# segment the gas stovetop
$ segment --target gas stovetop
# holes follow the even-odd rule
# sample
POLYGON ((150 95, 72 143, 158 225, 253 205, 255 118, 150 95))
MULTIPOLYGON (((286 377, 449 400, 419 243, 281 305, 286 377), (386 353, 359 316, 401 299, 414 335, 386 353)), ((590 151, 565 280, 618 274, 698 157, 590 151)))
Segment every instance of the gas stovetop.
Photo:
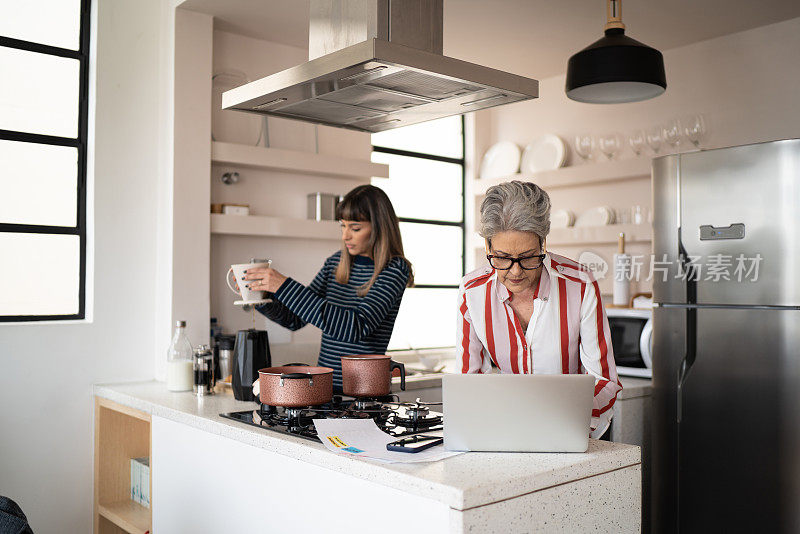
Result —
POLYGON ((268 430, 293 435, 314 441, 319 441, 312 419, 342 418, 347 419, 373 419, 381 430, 393 436, 405 436, 417 433, 442 430, 442 413, 431 411, 430 406, 441 406, 441 403, 407 402, 399 402, 397 396, 392 396, 373 398, 355 398, 334 396, 331 402, 317 406, 297 408, 289 408, 260 404, 255 409, 219 414, 223 417, 268 430))

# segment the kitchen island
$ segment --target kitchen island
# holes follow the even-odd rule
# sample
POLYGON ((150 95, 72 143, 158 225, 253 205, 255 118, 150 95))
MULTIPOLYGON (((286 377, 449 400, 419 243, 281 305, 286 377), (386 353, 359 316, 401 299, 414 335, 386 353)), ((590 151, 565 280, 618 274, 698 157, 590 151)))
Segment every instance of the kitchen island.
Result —
POLYGON ((220 417, 220 413, 255 408, 255 403, 237 401, 229 394, 198 398, 190 393, 169 393, 163 383, 153 382, 95 386, 94 396, 151 416, 152 528, 153 532, 401 532, 640 532, 641 478, 640 450, 636 446, 591 440, 587 453, 467 453, 433 463, 389 464, 331 453, 322 444, 245 425, 220 417))

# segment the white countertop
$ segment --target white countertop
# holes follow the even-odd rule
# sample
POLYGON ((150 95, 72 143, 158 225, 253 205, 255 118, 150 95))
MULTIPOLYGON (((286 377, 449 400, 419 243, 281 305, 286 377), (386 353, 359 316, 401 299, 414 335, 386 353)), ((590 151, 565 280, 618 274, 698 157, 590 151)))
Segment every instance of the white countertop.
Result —
POLYGON ((619 378, 623 388, 618 396, 618 400, 623 400, 631 398, 650 396, 652 393, 652 380, 645 378, 627 377, 623 376, 619 378))
POLYGON ((410 464, 384 464, 373 461, 331 453, 320 444, 300 438, 260 429, 220 417, 219 413, 255 408, 255 403, 237 401, 229 394, 198 398, 189 392, 179 393, 169 392, 162 382, 150 381, 137 383, 94 386, 95 395, 141 411, 331 470, 344 473, 445 503, 452 508, 462 510, 499 501, 588 477, 639 464, 641 456, 638 446, 591 440, 587 453, 467 453, 437 462, 410 464))

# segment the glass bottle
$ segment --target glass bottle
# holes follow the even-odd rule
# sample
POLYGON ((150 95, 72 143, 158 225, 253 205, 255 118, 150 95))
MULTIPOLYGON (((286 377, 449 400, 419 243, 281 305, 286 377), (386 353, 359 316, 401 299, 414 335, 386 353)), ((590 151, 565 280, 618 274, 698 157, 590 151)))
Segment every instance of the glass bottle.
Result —
POLYGON ((175 331, 168 352, 167 375, 167 389, 171 391, 191 391, 194 383, 193 370, 193 358, 192 347, 185 333, 186 321, 177 321, 175 331))

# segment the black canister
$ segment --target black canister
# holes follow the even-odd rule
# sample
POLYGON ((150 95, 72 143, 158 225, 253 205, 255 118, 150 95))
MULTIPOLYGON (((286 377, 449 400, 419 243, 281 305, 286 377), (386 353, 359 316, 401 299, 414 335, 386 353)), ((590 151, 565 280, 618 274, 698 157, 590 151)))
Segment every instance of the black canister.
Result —
POLYGON ((234 352, 232 375, 232 388, 234 396, 237 400, 251 401, 255 400, 252 391, 253 382, 258 378, 258 369, 271 366, 271 357, 267 331, 252 329, 237 331, 234 352))

